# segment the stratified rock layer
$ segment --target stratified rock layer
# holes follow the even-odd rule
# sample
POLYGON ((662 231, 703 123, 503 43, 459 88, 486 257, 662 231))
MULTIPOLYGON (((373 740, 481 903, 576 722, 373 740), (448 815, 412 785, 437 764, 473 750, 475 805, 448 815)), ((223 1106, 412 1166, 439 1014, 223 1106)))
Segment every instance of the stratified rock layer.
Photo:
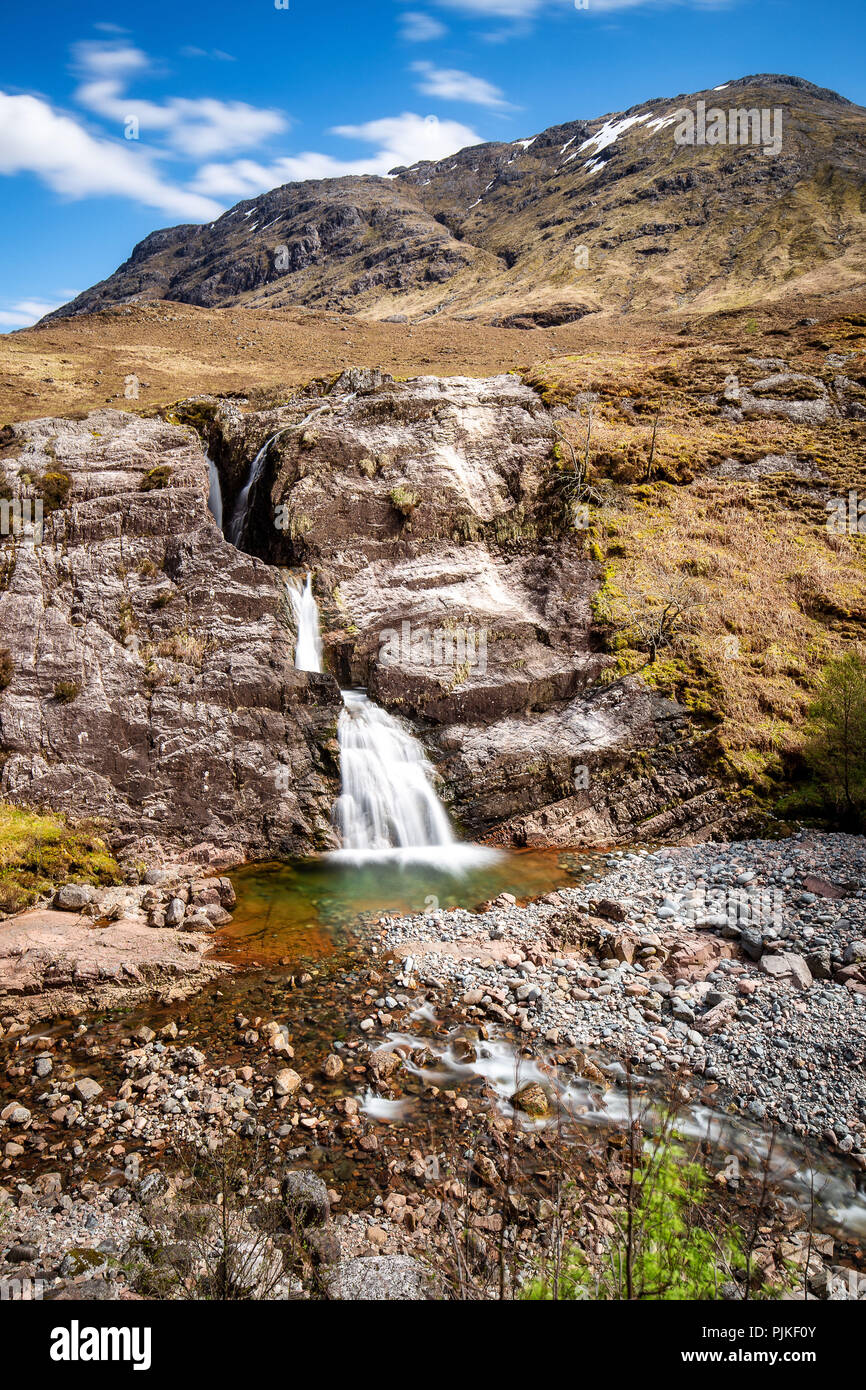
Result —
POLYGON ((172 844, 212 846, 242 854, 302 851, 331 840, 329 817, 335 773, 330 747, 340 699, 333 682, 293 670, 293 636, 279 575, 226 542, 207 510, 208 468, 198 439, 190 429, 107 410, 81 421, 39 420, 19 426, 2 462, 7 492, 19 486, 22 473, 31 477, 50 471, 68 478, 68 499, 46 519, 42 545, 21 535, 4 546, 4 585, 0 595, 0 633, 12 659, 12 680, 0 697, 3 797, 106 819, 131 855, 172 844))

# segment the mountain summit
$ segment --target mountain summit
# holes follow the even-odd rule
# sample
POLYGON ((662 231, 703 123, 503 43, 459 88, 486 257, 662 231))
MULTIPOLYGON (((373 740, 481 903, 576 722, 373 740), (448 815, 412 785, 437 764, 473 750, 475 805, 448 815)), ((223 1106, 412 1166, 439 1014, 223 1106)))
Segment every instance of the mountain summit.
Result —
POLYGON ((368 318, 454 316, 513 326, 537 326, 568 322, 597 311, 717 310, 800 292, 829 294, 854 289, 866 279, 866 109, 800 78, 764 74, 731 81, 709 91, 649 100, 594 120, 575 120, 520 141, 471 146, 444 160, 395 169, 386 177, 363 176, 288 184, 238 205, 208 226, 184 225, 151 233, 112 276, 84 293, 50 317, 90 313, 114 305, 160 299, 211 307, 276 308, 293 305, 350 311, 368 318))

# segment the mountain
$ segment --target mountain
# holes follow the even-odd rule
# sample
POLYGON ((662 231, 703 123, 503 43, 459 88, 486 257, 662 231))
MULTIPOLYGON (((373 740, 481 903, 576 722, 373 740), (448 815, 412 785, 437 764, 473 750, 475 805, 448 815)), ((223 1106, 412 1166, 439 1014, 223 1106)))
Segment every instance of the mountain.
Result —
POLYGON ((113 305, 161 299, 208 307, 276 308, 291 305, 350 311, 375 320, 403 315, 414 321, 439 314, 519 327, 566 323, 597 311, 719 311, 796 292, 829 295, 855 289, 866 281, 866 109, 800 78, 758 74, 707 91, 652 100, 594 120, 575 120, 523 141, 474 145, 444 160, 394 170, 386 177, 354 177, 288 184, 240 204, 208 226, 184 225, 151 233, 116 272, 49 317, 91 313, 113 305), (756 144, 677 144, 680 110, 697 112, 699 102, 725 112, 757 109, 777 121, 756 144), (769 130, 780 134, 778 153, 764 153, 769 130))

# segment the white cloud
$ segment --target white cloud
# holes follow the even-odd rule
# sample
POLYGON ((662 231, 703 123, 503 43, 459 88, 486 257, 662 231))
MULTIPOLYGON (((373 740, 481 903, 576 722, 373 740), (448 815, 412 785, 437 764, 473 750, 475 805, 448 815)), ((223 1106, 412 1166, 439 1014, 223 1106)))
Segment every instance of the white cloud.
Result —
POLYGON ((195 191, 188 191, 163 180, 146 153, 129 143, 94 137, 70 116, 57 112, 42 99, 26 95, 12 95, 0 91, 0 127, 4 134, 0 150, 0 174, 33 173, 55 191, 76 199, 91 196, 124 196, 172 216, 198 221, 210 219, 222 210, 219 205, 195 191))
MULTIPOLYGON (((531 20, 550 10, 575 9, 574 0, 434 0, 434 4, 478 18, 520 20, 531 20)), ((734 0, 589 0, 588 10, 579 12, 579 19, 587 15, 637 8, 663 8, 677 5, 696 9, 717 9, 726 7, 734 0)))
POLYGON ((19 301, 5 308, 0 308, 0 326, 15 329, 30 326, 77 295, 78 291, 64 292, 64 298, 51 301, 36 299, 27 299, 19 301))
POLYGON ((483 79, 457 69, 438 69, 432 63, 418 61, 412 64, 412 70, 420 75, 419 90, 425 94, 447 100, 454 100, 501 109, 509 106, 501 89, 483 79))
POLYGON ((401 30, 400 36, 404 41, 413 42, 428 42, 444 36, 447 32, 446 27, 438 20, 424 12, 410 11, 400 16, 401 30))
POLYGON ((440 120, 434 116, 423 117, 412 112, 381 119, 359 125, 337 126, 331 133, 377 147, 372 153, 354 160, 341 160, 322 153, 310 152, 283 158, 265 165, 249 160, 209 164, 200 169, 193 186, 201 193, 216 197, 247 198, 287 182, 368 174, 382 175, 399 166, 407 166, 423 160, 440 160, 462 148, 479 143, 483 140, 473 129, 456 121, 440 120))
MULTIPOLYGON (((538 14, 547 4, 549 0, 436 0, 437 3, 451 9, 482 17, 495 18, 520 19, 531 18, 538 14)), ((573 0, 567 0, 568 4, 573 4, 573 0)))
POLYGON ((206 50, 195 46, 185 46, 181 51, 182 56, 192 58, 201 58, 224 62, 233 62, 237 59, 231 54, 219 49, 206 50))
POLYGON ((88 42, 76 46, 75 53, 77 64, 85 77, 75 94, 76 100, 87 109, 122 126, 131 118, 137 119, 141 136, 159 133, 173 149, 193 159, 202 159, 218 153, 253 148, 264 140, 285 131, 288 125, 286 117, 278 111, 255 107, 239 101, 226 102, 213 98, 192 99, 177 97, 158 103, 136 98, 126 91, 126 81, 133 73, 145 71, 150 66, 147 54, 128 45, 88 42))

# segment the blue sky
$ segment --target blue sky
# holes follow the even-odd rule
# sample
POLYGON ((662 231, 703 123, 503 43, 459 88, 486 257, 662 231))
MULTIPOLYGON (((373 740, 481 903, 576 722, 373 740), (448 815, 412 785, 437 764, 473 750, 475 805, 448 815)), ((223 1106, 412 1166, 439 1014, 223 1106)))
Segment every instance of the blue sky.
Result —
POLYGON ((478 140, 513 140, 573 118, 598 116, 656 97, 703 89, 749 73, 771 71, 800 75, 866 105, 866 6, 859 0, 676 0, 585 0, 510 0, 213 0, 142 0, 134 5, 44 0, 39 5, 6 7, 0 23, 5 58, 0 83, 0 332, 24 325, 111 272, 148 231, 180 222, 208 221, 237 201, 293 179, 379 172, 423 158, 439 158, 478 140))

